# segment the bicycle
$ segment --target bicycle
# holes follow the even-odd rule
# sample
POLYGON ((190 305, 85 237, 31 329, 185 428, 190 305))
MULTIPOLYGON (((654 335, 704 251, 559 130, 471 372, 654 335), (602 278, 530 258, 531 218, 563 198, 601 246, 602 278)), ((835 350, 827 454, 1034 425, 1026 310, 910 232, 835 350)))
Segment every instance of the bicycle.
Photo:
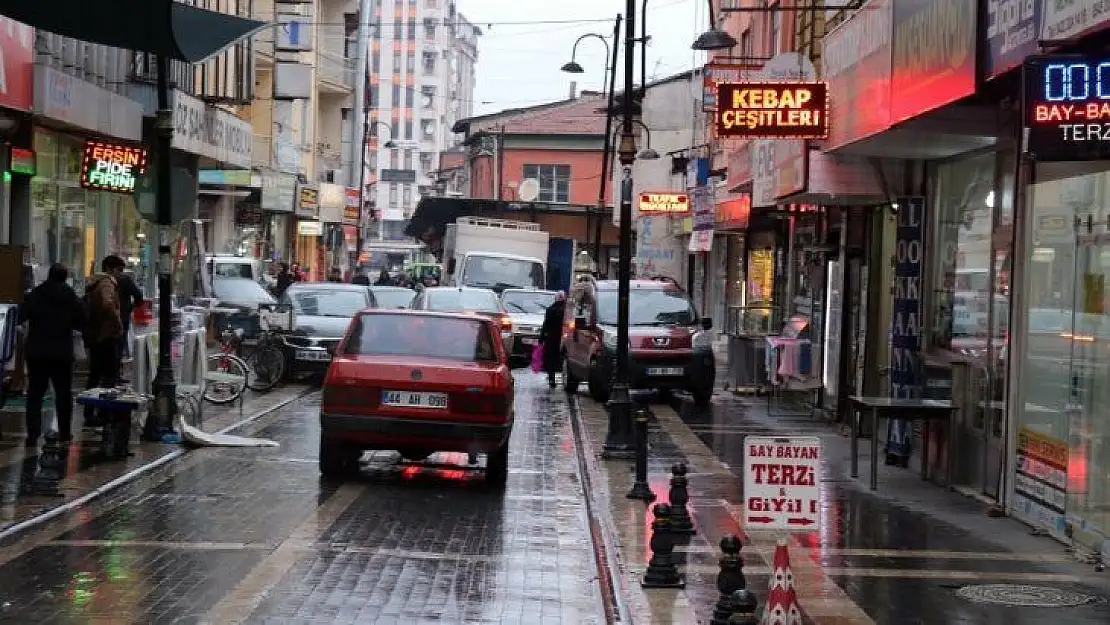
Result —
POLYGON ((249 346, 245 350, 241 348, 242 358, 249 368, 247 387, 257 392, 266 392, 274 388, 284 377, 286 368, 285 355, 282 347, 283 343, 280 331, 272 330, 263 330, 255 343, 249 346))
POLYGON ((236 354, 242 341, 243 330, 227 328, 221 333, 220 352, 207 356, 207 373, 204 380, 203 398, 208 402, 219 405, 228 404, 238 400, 248 387, 250 368, 244 359, 236 354))

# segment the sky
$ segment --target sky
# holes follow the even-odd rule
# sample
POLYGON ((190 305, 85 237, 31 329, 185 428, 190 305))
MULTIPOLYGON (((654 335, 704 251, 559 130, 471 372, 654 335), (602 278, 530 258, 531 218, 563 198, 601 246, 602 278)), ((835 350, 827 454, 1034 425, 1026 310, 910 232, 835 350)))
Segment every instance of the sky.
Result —
MULTIPOLYGON (((586 33, 602 34, 611 41, 615 16, 624 11, 626 0, 455 0, 458 10, 485 33, 479 40, 474 115, 539 104, 567 98, 571 81, 576 81, 579 93, 584 89, 601 91, 606 57, 605 46, 595 37, 584 39, 578 46, 577 60, 585 70, 584 74, 566 74, 558 69, 570 59, 575 40, 586 33)), ((703 0, 647 0, 649 46, 647 50, 647 74, 651 80, 682 72, 704 63, 704 54, 691 50, 690 44, 707 26, 707 2, 703 0)), ((617 91, 623 86, 623 53, 618 65, 617 91)), ((639 16, 643 0, 637 0, 637 37, 641 27, 639 16)), ((636 74, 639 83, 640 61, 637 47, 636 74)))

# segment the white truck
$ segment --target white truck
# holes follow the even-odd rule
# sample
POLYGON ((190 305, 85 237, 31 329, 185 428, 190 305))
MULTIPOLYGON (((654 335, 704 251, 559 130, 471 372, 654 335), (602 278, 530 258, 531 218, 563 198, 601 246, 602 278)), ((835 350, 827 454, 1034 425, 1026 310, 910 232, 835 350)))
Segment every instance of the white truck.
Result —
POLYGON ((454 224, 447 224, 443 248, 443 284, 447 286, 467 286, 493 289, 499 293, 508 288, 524 288, 545 289, 546 282, 549 235, 535 223, 475 217, 459 217, 454 224))

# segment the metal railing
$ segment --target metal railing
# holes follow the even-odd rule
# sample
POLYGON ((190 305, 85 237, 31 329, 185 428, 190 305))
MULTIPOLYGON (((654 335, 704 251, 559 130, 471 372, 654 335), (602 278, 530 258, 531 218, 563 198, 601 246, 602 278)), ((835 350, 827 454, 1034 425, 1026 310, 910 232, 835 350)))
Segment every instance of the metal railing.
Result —
POLYGON ((753 336, 757 337, 778 334, 781 329, 783 321, 782 316, 782 311, 777 307, 767 305, 743 306, 729 306, 726 330, 728 334, 735 336, 753 336))
POLYGON ((353 88, 354 79, 353 65, 350 60, 342 56, 319 50, 317 56, 317 70, 320 79, 349 88, 353 88))

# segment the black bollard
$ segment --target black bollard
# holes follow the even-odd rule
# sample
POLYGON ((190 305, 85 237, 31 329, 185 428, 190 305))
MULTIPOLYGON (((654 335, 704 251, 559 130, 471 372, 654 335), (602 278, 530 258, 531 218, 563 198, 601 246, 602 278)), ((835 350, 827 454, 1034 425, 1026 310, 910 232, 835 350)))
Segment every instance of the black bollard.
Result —
POLYGON ((634 484, 626 496, 630 499, 637 499, 649 504, 656 498, 647 481, 647 461, 648 449, 647 434, 649 415, 648 409, 642 405, 637 407, 634 420, 635 430, 635 471, 634 484))
POLYGON ((671 530, 674 534, 682 536, 691 536, 696 534, 691 518, 687 509, 687 504, 689 500, 687 473, 687 466, 681 462, 672 466, 671 470, 672 476, 670 481, 669 502, 671 513, 671 530))
POLYGON ((758 601, 754 595, 746 589, 740 589, 732 593, 731 598, 732 607, 734 611, 728 621, 729 625, 759 625, 758 606, 758 601))
POLYGON ((63 496, 60 492, 60 482, 63 476, 63 472, 65 459, 64 454, 65 447, 60 444, 57 432, 51 431, 44 435, 44 444, 39 456, 39 470, 33 481, 33 494, 37 496, 45 496, 58 497, 63 496))
POLYGON ((652 551, 652 555, 640 585, 644 588, 684 588, 685 584, 679 572, 673 556, 674 546, 674 537, 670 530, 670 509, 666 504, 658 504, 653 507, 655 517, 652 523, 652 534, 649 545, 652 551))
POLYGON ((723 554, 719 561, 720 570, 716 581, 719 597, 714 607, 713 615, 709 625, 729 625, 731 616, 738 610, 733 601, 733 595, 736 591, 746 589, 746 582, 743 572, 743 561, 741 555, 741 543, 738 537, 730 534, 721 539, 720 548, 723 554))

